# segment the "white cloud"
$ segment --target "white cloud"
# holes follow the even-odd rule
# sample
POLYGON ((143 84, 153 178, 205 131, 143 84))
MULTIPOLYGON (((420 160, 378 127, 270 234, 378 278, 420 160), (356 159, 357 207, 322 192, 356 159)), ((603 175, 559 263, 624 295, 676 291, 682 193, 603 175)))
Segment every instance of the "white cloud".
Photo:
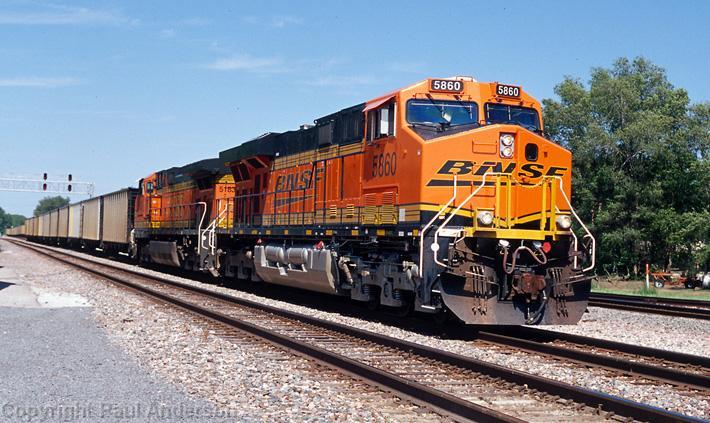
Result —
POLYGON ((282 63, 279 59, 273 58, 254 57, 249 55, 240 55, 227 58, 218 59, 211 63, 204 66, 205 68, 214 70, 227 71, 237 70, 250 71, 274 71, 279 70, 275 67, 282 63))
POLYGON ((54 78, 38 77, 20 77, 16 78, 0 78, 0 87, 30 87, 49 88, 71 86, 80 84, 79 80, 75 78, 65 77, 54 78))
POLYGON ((159 34, 160 38, 166 39, 173 38, 176 36, 176 31, 173 29, 162 29, 159 34))
POLYGON ((9 25, 120 25, 135 24, 139 21, 129 19, 120 13, 115 11, 92 9, 81 7, 74 7, 59 5, 48 5, 43 10, 18 12, 10 11, 0 11, 0 24, 9 25))
POLYGON ((377 82, 372 76, 339 76, 331 75, 329 76, 324 76, 311 80, 303 82, 306 85, 318 87, 347 87, 357 85, 371 85, 377 82))
POLYGON ((417 62, 394 62, 387 65, 387 70, 394 72, 420 74, 425 72, 426 66, 425 64, 417 62))
POLYGON ((272 17, 270 22, 273 27, 281 28, 291 24, 301 24, 303 21, 303 19, 297 17, 289 16, 276 16, 272 17))
POLYGON ((244 22, 249 24, 267 27, 282 28, 288 25, 295 25, 303 23, 303 19, 299 17, 281 15, 283 16, 274 16, 266 18, 253 16, 247 16, 242 19, 244 22))
POLYGON ((204 18, 198 17, 194 17, 192 18, 188 18, 180 21, 179 24, 182 25, 192 27, 203 27, 209 25, 211 22, 211 20, 204 18))

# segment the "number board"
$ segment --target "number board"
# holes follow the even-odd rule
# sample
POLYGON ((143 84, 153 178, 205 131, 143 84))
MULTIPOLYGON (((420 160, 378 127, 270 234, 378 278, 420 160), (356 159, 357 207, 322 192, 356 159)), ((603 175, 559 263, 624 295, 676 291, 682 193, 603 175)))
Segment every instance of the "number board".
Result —
POLYGON ((430 91, 447 92, 459 92, 463 91, 464 86, 463 81, 457 80, 444 80, 432 79, 430 86, 430 91))
POLYGON ((512 97, 516 97, 516 98, 520 97, 520 87, 509 85, 501 84, 497 84, 496 91, 496 95, 501 96, 512 97))

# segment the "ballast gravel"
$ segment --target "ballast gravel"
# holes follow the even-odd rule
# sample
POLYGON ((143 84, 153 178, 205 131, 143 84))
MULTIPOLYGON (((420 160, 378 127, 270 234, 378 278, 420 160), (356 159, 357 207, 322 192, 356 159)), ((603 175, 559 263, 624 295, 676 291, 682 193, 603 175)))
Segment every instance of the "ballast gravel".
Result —
MULTIPOLYGON (((620 377, 601 370, 582 368, 573 364, 541 357, 532 354, 476 344, 469 341, 447 339, 424 335, 396 327, 297 305, 252 294, 153 271, 128 264, 110 262, 115 265, 215 291, 332 321, 441 349, 523 371, 667 409, 672 411, 706 419, 710 418, 710 401, 694 392, 683 391, 669 385, 643 384, 626 377, 620 377)), ((579 325, 554 327, 550 329, 667 349, 691 354, 706 355, 710 348, 710 323, 696 320, 618 311, 592 307, 579 325)), ((92 299, 116 296, 116 301, 131 301, 120 290, 118 295, 92 285, 68 283, 63 289, 73 290, 92 299), (88 289, 93 295, 88 295, 84 292, 88 289)), ((107 327, 109 333, 115 332, 120 340, 124 327, 107 327)), ((166 317, 168 325, 175 312, 171 311, 166 317)), ((131 348, 131 343, 123 339, 122 343, 131 348)), ((156 321, 156 326, 163 325, 164 321, 156 321)), ((69 281, 85 278, 79 275, 69 281)), ((22 252, 37 259, 33 253, 22 252)), ((106 259, 91 257, 99 262, 106 259)), ((97 307, 97 313, 101 313, 101 307, 97 307)), ((183 362, 184 367, 192 364, 183 362)))
POLYGON ((678 317, 664 316, 598 307, 589 307, 590 313, 584 315, 580 324, 564 326, 541 326, 542 329, 586 336, 590 336, 620 342, 702 356, 707 356, 710 352, 710 322, 706 320, 678 317))
MULTIPOLYGON (((441 416, 360 382, 254 339, 228 335, 183 312, 137 295, 25 249, 0 240, 3 250, 0 254, 0 266, 12 267, 23 281, 44 292, 70 293, 87 298, 91 303, 93 317, 115 345, 121 347, 154 375, 169 382, 170 387, 218 417, 225 416, 231 421, 276 421, 280 422, 303 421, 387 421, 402 422, 443 420, 441 416)), ((112 372, 119 375, 124 364, 128 367, 136 364, 110 359, 112 372)), ((49 380, 57 380, 64 377, 61 363, 53 375, 48 375, 49 380)), ((118 395, 113 401, 124 404, 118 395)), ((84 326, 72 330, 85 331, 84 326)), ((111 387, 111 379, 105 382, 111 387)), ((118 376, 115 382, 122 383, 118 376)))

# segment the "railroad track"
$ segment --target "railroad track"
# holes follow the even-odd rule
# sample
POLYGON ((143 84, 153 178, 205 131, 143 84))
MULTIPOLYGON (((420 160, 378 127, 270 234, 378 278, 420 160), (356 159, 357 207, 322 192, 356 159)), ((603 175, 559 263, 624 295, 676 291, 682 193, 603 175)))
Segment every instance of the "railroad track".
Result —
POLYGON ((276 308, 107 264, 55 250, 14 241, 18 244, 132 290, 198 315, 212 322, 256 337, 319 363, 356 377, 408 400, 458 420, 521 422, 525 421, 650 421, 657 422, 702 421, 693 418, 628 400, 409 342, 276 308))
POLYGON ((667 315, 671 316, 710 320, 710 301, 662 298, 601 293, 592 293, 590 296, 589 305, 608 308, 612 308, 631 311, 667 315))
POLYGON ((647 384, 647 378, 687 389, 689 394, 706 399, 710 393, 710 358, 601 339, 528 327, 513 327, 503 329, 479 330, 476 335, 476 339, 493 344, 545 355, 550 357, 569 360, 586 367, 593 366, 615 372, 619 372, 638 379, 640 383, 647 384))

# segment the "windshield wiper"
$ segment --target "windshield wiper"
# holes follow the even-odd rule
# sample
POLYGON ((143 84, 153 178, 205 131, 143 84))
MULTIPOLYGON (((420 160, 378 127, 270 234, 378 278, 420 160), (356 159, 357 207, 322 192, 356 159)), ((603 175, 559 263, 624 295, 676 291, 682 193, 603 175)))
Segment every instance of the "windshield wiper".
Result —
POLYGON ((480 123, 478 122, 464 122, 466 123, 449 124, 450 127, 454 127, 468 125, 472 125, 478 127, 480 127, 480 123))
POLYGON ((432 128, 438 130, 442 130, 442 127, 443 123, 425 122, 417 122, 409 124, 413 127, 419 126, 423 127, 432 128))

